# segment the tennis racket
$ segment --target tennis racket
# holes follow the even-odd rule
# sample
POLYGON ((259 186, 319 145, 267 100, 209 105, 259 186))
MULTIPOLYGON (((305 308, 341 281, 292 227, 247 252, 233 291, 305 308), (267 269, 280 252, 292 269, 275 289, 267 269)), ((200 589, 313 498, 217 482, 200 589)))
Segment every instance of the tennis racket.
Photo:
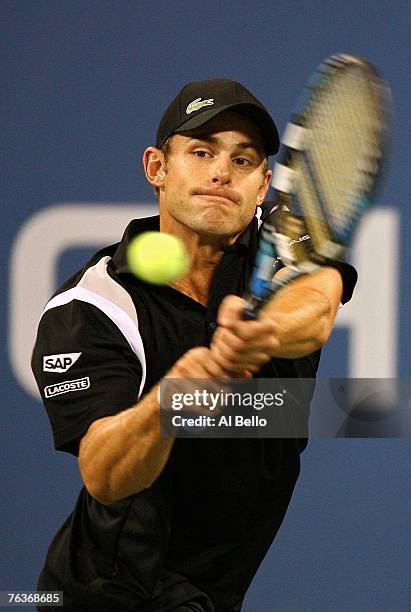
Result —
POLYGON ((280 157, 274 168, 272 184, 276 191, 276 202, 282 213, 276 216, 275 227, 269 217, 262 227, 256 261, 249 288, 245 318, 256 318, 259 310, 274 293, 301 275, 314 272, 329 261, 343 261, 361 217, 374 201, 376 190, 387 154, 390 129, 390 92, 373 65, 359 57, 345 54, 335 54, 323 61, 306 84, 299 102, 283 134, 280 157), (274 262, 279 259, 290 271, 278 280, 273 278, 274 262))

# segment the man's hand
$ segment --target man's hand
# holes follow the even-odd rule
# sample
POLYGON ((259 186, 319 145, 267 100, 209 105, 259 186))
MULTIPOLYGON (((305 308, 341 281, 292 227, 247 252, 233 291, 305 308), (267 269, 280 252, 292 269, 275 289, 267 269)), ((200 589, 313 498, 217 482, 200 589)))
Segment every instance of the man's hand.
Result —
MULTIPOLYGON (((190 395, 195 396, 196 392, 219 395, 224 389, 228 390, 223 380, 233 378, 252 378, 252 373, 241 368, 237 368, 235 372, 224 369, 218 360, 218 355, 208 347, 196 347, 186 352, 174 365, 164 377, 162 385, 161 398, 161 408, 167 412, 172 412, 173 397, 190 395)), ((189 405, 185 409, 188 413, 210 416, 210 408, 208 404, 203 405, 197 402, 189 405)), ((218 414, 224 407, 217 402, 213 407, 213 415, 218 414)))
POLYGON ((209 347, 196 347, 183 354, 165 376, 165 378, 178 379, 221 379, 228 378, 229 374, 220 363, 209 347))
POLYGON ((342 294, 342 279, 340 274, 335 268, 325 267, 313 274, 302 276, 283 288, 271 298, 260 312, 258 320, 250 321, 242 319, 246 301, 236 296, 227 296, 220 306, 218 317, 219 326, 214 335, 211 347, 216 363, 225 370, 233 375, 246 376, 256 372, 273 357, 294 359, 305 356, 319 349, 328 339, 331 332, 342 294))
POLYGON ((273 318, 262 312, 258 320, 252 321, 242 319, 246 304, 245 300, 237 296, 231 295, 225 298, 220 307, 218 315, 218 327, 213 337, 211 348, 216 363, 232 376, 239 376, 248 377, 259 370, 275 353, 279 348, 279 342, 277 335, 280 329, 273 318))

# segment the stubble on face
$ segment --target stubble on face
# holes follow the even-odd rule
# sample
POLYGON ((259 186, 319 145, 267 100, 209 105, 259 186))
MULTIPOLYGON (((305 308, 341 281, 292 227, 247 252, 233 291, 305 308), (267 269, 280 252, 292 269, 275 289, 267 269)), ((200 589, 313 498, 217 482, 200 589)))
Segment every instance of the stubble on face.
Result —
POLYGON ((174 135, 167 144, 165 155, 165 175, 164 186, 160 191, 160 212, 164 231, 172 231, 179 234, 195 233, 199 241, 210 242, 220 241, 230 244, 247 226, 253 217, 258 202, 265 194, 268 187, 269 177, 262 136, 258 127, 253 121, 236 113, 227 111, 219 115, 195 132, 174 135))

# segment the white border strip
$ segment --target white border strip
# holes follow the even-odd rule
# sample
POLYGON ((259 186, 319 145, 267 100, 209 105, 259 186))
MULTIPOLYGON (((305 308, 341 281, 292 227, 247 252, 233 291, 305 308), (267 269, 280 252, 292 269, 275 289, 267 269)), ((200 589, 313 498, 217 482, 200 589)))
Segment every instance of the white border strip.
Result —
POLYGON ((296 184, 297 178, 297 172, 289 167, 284 165, 277 162, 275 165, 273 174, 271 184, 275 189, 284 193, 291 193, 295 191, 296 184))
POLYGON ((302 126, 289 122, 286 126, 284 133, 281 140, 281 144, 289 147, 296 150, 302 150, 305 146, 306 143, 308 130, 302 126))
POLYGON ((116 325, 128 342, 139 360, 142 368, 142 379, 139 391, 139 398, 140 398, 146 379, 146 362, 144 348, 141 336, 138 328, 127 313, 109 300, 89 290, 82 287, 77 286, 56 296, 50 300, 44 309, 43 314, 53 308, 68 304, 73 300, 77 300, 92 304, 104 313, 116 325))

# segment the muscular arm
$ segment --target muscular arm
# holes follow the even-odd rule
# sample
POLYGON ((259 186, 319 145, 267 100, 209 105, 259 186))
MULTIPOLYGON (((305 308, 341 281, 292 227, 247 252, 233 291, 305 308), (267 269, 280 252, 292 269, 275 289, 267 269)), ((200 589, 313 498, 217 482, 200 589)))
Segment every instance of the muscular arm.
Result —
MULTIPOLYGON (((239 376, 249 376, 249 372, 256 371, 273 356, 290 358, 302 356, 314 351, 326 341, 330 333, 341 296, 342 282, 339 273, 335 269, 326 268, 313 275, 301 278, 282 290, 266 307, 262 313, 259 321, 242 321, 244 300, 235 296, 229 296, 221 306, 219 316, 220 326, 216 332, 211 349, 200 347, 187 352, 166 375, 170 378, 223 378, 228 375, 239 376)), ((157 385, 147 395, 134 406, 115 415, 96 420, 89 428, 80 443, 79 466, 86 487, 90 494, 103 504, 110 504, 149 487, 159 475, 167 461, 174 442, 172 437, 161 436, 157 385)))
MULTIPOLYGON (((296 358, 304 356, 321 347, 329 339, 341 299, 343 286, 340 273, 335 268, 324 268, 314 274, 304 276, 287 286, 272 299, 265 308, 263 314, 277 323, 277 337, 279 341, 279 346, 274 356, 290 358, 296 358)), ((279 278, 286 270, 282 270, 278 274, 279 278)))
MULTIPOLYGON (((89 493, 102 504, 108 505, 151 486, 161 472, 168 458, 175 438, 162 436, 160 429, 160 408, 158 400, 158 384, 145 397, 134 406, 115 415, 101 418, 92 423, 80 442, 79 467, 85 485, 89 493)), ((199 347, 189 351, 179 359, 166 376, 170 378, 223 378, 226 374, 215 362, 209 348, 199 347)))
POLYGON ((313 274, 301 277, 278 292, 262 310, 258 321, 253 322, 241 320, 245 302, 240 298, 233 296, 228 296, 221 306, 218 321, 220 326, 217 330, 213 339, 212 348, 216 355, 218 363, 228 371, 235 372, 240 368, 247 368, 255 372, 272 357, 287 358, 297 358, 310 354, 322 346, 328 339, 331 332, 342 294, 342 281, 340 273, 333 268, 326 267, 313 274))
POLYGON ((173 438, 161 438, 160 433, 159 402, 157 398, 158 386, 155 386, 138 404, 115 415, 102 418, 93 422, 80 442, 79 459, 79 467, 86 488, 93 497, 104 504, 110 504, 150 486, 165 464, 173 444, 173 438))

